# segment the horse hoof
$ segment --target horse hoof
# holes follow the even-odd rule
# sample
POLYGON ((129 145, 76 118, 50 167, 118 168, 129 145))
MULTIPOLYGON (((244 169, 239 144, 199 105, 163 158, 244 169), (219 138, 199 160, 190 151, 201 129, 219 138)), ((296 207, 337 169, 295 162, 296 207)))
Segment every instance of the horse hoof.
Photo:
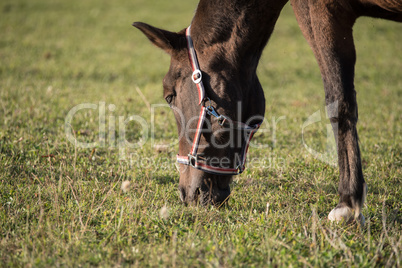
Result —
POLYGON ((359 213, 359 215, 356 219, 355 216, 354 210, 346 206, 342 206, 344 207, 339 207, 335 208, 329 213, 328 218, 330 221, 338 223, 341 222, 347 223, 351 223, 355 220, 357 222, 362 226, 365 224, 365 218, 362 213, 359 213))

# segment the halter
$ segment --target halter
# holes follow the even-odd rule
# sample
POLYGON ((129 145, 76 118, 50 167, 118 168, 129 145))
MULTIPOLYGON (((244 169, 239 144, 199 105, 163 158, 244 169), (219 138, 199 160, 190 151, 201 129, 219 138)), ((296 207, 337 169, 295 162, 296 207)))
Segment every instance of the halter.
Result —
POLYGON ((193 141, 191 152, 186 156, 177 155, 177 162, 183 164, 187 165, 206 172, 219 175, 237 175, 242 173, 245 169, 246 157, 250 142, 254 134, 258 129, 262 122, 251 126, 238 121, 234 121, 223 115, 220 115, 213 107, 210 100, 206 95, 204 86, 202 80, 202 73, 199 66, 196 54, 190 33, 191 29, 191 24, 186 30, 186 35, 189 58, 193 72, 191 77, 193 82, 195 83, 198 91, 199 102, 198 103, 201 107, 195 135, 193 141), (208 165, 202 155, 198 154, 197 153, 201 136, 201 131, 207 114, 216 118, 221 126, 228 124, 233 128, 239 129, 245 131, 246 133, 241 152, 241 156, 235 167, 229 168, 219 167, 208 165), (210 103, 206 107, 205 103, 210 103))

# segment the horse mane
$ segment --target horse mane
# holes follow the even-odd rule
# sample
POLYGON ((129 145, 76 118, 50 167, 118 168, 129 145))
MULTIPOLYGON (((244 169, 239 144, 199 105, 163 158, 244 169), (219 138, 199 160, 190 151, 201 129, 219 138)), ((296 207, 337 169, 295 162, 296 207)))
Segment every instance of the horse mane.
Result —
POLYGON ((245 13, 245 10, 240 10, 236 3, 238 1, 221 1, 201 0, 197 8, 192 24, 197 25, 197 29, 195 30, 195 34, 198 38, 202 38, 202 43, 212 45, 219 43, 226 42, 231 39, 236 32, 235 29, 235 23, 241 15, 241 13, 245 13), (226 12, 221 12, 223 8, 226 12), (213 6, 210 2, 214 2, 213 6))

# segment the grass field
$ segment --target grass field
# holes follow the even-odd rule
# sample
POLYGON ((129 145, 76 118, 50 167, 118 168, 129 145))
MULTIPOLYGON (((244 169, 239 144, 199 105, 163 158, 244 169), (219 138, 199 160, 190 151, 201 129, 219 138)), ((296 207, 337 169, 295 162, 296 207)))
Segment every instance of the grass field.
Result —
MULTIPOLYGON (((327 215, 337 203, 338 168, 317 159, 307 152, 302 140, 302 126, 309 116, 320 110, 324 119, 324 94, 317 64, 298 27, 290 6, 286 6, 262 58, 258 72, 267 98, 266 123, 255 139, 249 155, 249 169, 233 180, 230 203, 223 208, 183 206, 177 194, 178 176, 174 163, 177 134, 173 114, 163 104, 162 79, 169 66, 169 57, 149 43, 143 35, 130 24, 135 21, 142 21, 171 30, 179 31, 190 23, 197 1, 127 0, 112 1, 4 0, 0 3, 0 267, 107 266, 131 265, 140 266, 272 266, 343 267, 402 266, 402 260, 402 169, 401 120, 402 106, 402 24, 366 18, 359 19, 354 29, 358 56, 355 85, 358 93, 360 141, 365 179, 369 187, 367 202, 363 212, 366 217, 366 227, 335 225, 328 222, 327 215), (93 148, 77 148, 66 135, 65 120, 70 110, 85 103, 91 103, 93 107, 79 110, 71 122, 72 134, 79 142, 98 142, 93 148), (124 136, 118 127, 132 116, 144 119, 127 123, 124 136), (123 148, 123 139, 143 145, 137 148, 123 148), (120 188, 123 181, 131 181, 131 189, 125 193, 120 188), (99 128, 105 126, 106 136, 99 128)), ((327 120, 310 126, 304 133, 305 144, 317 152, 325 153, 327 149, 327 120)))

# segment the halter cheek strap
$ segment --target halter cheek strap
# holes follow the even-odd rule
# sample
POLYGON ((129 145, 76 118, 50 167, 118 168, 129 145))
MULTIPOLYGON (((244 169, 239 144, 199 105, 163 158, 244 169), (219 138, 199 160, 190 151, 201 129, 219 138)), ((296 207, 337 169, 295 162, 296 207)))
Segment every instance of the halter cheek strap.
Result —
POLYGON ((250 126, 241 122, 234 121, 225 116, 221 115, 215 110, 210 101, 208 106, 205 106, 206 101, 210 99, 206 97, 204 86, 202 80, 202 73, 200 69, 191 36, 191 25, 186 30, 186 35, 189 58, 193 71, 191 79, 196 85, 198 92, 199 101, 198 103, 201 107, 196 132, 194 136, 191 152, 186 156, 177 155, 177 162, 183 164, 188 165, 206 172, 219 175, 236 175, 242 173, 245 168, 246 157, 250 142, 254 134, 258 129, 262 122, 256 125, 250 126), (197 153, 201 136, 202 128, 207 114, 216 118, 221 126, 228 124, 231 128, 239 129, 245 131, 246 133, 240 156, 235 167, 229 168, 212 166, 207 164, 204 158, 197 153))

